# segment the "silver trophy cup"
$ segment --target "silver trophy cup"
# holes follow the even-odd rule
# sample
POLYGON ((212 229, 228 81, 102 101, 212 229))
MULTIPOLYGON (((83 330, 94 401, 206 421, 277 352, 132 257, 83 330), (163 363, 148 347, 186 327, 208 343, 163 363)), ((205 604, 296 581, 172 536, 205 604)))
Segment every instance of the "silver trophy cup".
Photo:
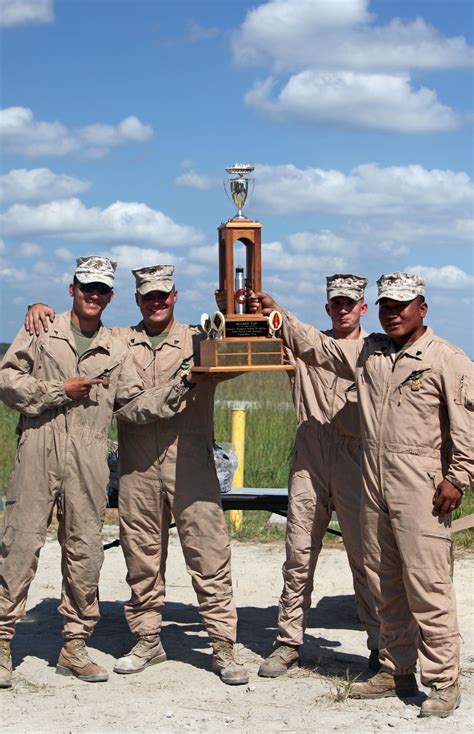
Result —
POLYGON ((235 165, 225 169, 228 174, 235 177, 224 180, 224 188, 229 200, 232 200, 237 208, 237 213, 234 219, 246 219, 242 214, 242 210, 247 200, 250 180, 253 186, 253 179, 246 178, 246 174, 250 174, 254 169, 253 165, 235 163, 235 165), (230 191, 229 194, 228 187, 230 191))

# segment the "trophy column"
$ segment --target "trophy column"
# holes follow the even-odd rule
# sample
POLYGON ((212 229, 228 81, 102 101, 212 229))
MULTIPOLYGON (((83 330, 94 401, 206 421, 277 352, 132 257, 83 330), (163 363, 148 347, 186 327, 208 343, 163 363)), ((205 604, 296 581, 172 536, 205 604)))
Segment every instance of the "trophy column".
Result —
POLYGON ((222 223, 218 228, 219 236, 219 290, 226 292, 226 311, 227 319, 236 313, 235 303, 234 270, 234 248, 235 242, 240 241, 246 248, 246 280, 249 286, 255 291, 261 291, 261 224, 255 221, 247 220, 242 221, 236 220, 231 220, 226 223, 222 223))

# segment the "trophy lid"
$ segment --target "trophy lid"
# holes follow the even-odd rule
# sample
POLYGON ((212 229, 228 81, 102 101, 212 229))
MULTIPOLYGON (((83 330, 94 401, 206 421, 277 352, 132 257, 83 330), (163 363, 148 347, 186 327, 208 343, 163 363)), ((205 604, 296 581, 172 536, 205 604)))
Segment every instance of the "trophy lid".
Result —
POLYGON ((245 174, 250 174, 254 169, 254 165, 237 163, 232 166, 228 167, 224 170, 231 175, 235 175, 242 178, 245 174))

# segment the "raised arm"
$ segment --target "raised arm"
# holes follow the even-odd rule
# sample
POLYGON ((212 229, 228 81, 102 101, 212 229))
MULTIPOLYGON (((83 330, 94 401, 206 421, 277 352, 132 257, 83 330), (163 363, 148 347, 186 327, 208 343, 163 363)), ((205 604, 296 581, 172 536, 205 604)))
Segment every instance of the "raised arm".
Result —
POLYGON ((343 378, 353 380, 357 360, 362 344, 357 340, 337 340, 326 335, 311 325, 302 322, 289 311, 283 309, 268 293, 261 292, 252 294, 249 298, 249 310, 254 313, 260 312, 267 316, 274 310, 280 311, 283 315, 282 336, 285 346, 290 349, 295 358, 299 358, 311 366, 321 366, 343 378))

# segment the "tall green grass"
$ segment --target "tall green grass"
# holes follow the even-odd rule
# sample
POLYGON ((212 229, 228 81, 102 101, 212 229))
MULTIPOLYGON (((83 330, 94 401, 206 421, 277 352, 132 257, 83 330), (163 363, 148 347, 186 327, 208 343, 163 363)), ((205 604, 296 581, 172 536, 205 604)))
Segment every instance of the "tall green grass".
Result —
POLYGON ((15 430, 18 419, 18 414, 8 409, 4 404, 0 402, 0 494, 4 494, 6 489, 13 466, 17 439, 15 430))
POLYGON ((215 421, 215 437, 217 441, 231 441, 231 406, 238 407, 243 404, 246 409, 246 422, 244 472, 244 487, 286 487, 294 440, 296 426, 289 381, 286 373, 259 372, 245 374, 220 384, 216 392, 215 421))
MULTIPOLYGON (((257 372, 245 374, 219 384, 216 393, 215 422, 215 436, 217 441, 231 441, 231 406, 239 407, 243 403, 246 408, 246 425, 244 485, 248 487, 286 487, 287 483, 296 426, 288 377, 284 372, 257 372)), ((0 403, 0 494, 5 492, 13 464, 16 446, 15 430, 17 415, 0 403)), ((262 540, 283 537, 281 528, 268 525, 268 513, 257 511, 245 512, 243 529, 234 535, 242 539, 252 538, 262 540)), ((474 530, 470 529, 454 534, 456 546, 469 549, 474 543, 474 530)), ((466 494, 460 509, 453 514, 455 518, 474 513, 474 491, 466 494)))

